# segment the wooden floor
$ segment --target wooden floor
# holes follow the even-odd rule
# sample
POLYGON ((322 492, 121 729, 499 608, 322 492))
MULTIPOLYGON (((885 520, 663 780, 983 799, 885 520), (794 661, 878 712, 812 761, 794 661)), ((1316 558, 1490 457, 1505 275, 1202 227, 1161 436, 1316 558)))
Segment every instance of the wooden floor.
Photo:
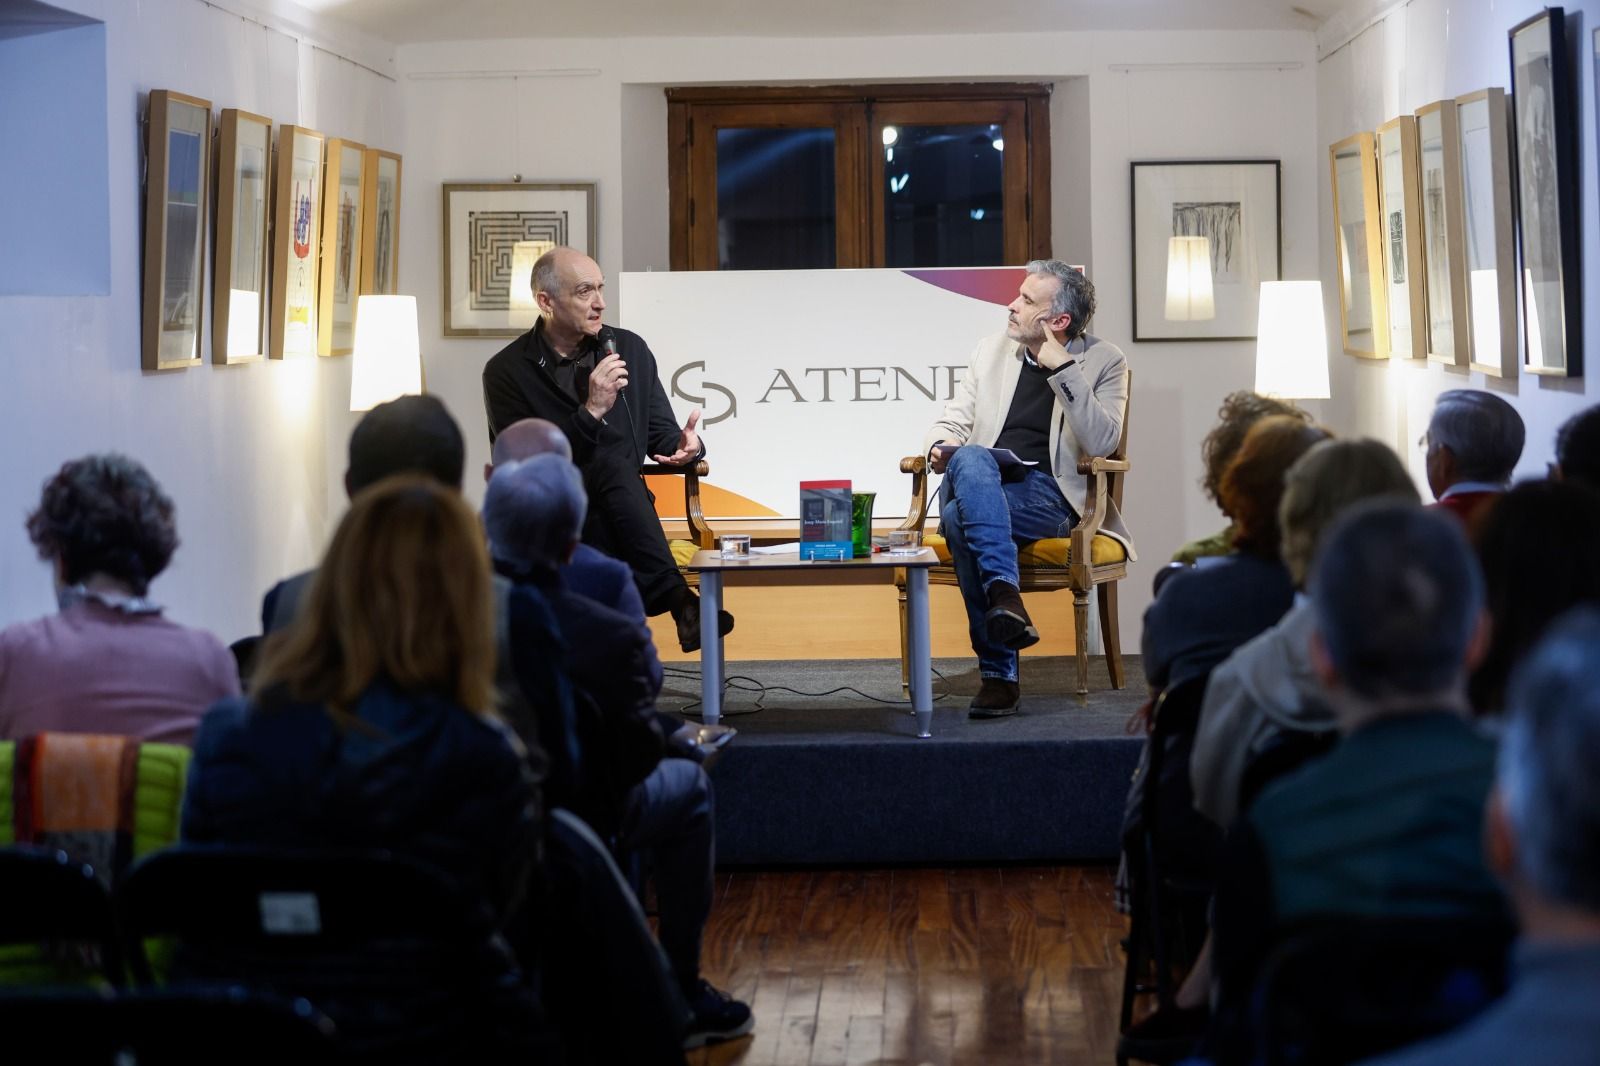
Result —
POLYGON ((690 1066, 797 1064, 980 1064, 1111 1063, 1114 1057, 1126 919, 1114 911, 1111 867, 1005 868, 741 872, 721 876, 703 954, 703 973, 716 984, 753 1005, 756 1031, 746 1039, 690 1054, 690 1066))

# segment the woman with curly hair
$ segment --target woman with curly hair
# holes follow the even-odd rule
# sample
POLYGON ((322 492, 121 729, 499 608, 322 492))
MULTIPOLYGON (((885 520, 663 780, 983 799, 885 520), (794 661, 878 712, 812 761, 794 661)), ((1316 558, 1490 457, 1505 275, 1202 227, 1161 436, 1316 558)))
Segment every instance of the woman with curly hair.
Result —
POLYGON ((135 736, 148 741, 189 744, 203 711, 216 700, 240 692, 234 657, 212 633, 173 623, 147 597, 149 583, 166 568, 178 544, 172 501, 142 465, 126 456, 106 453, 68 462, 45 484, 38 506, 25 525, 41 558, 52 566, 59 612, 0 630, 0 738, 13 739, 47 731, 135 736))

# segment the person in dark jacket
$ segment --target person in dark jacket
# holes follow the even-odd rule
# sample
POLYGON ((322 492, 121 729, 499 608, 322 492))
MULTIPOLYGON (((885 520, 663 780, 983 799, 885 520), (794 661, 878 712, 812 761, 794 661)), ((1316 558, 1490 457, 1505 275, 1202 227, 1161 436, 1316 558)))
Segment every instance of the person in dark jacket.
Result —
MULTIPOLYGON (((402 476, 376 484, 354 499, 306 593, 297 623, 266 641, 250 700, 226 699, 206 714, 197 736, 181 825, 185 842, 306 848, 383 849, 421 861, 445 873, 468 903, 476 899, 498 921, 523 904, 543 833, 538 791, 517 738, 496 718, 490 570, 477 521, 459 495, 422 476, 402 476)), ((528 1025, 537 1024, 528 989, 509 1002, 529 1007, 528 1025)), ((343 1028, 372 1020, 334 1017, 343 1028)))
MULTIPOLYGON (((699 648, 699 600, 686 584, 670 552, 651 498, 638 472, 647 458, 663 465, 682 465, 703 458, 696 408, 680 429, 657 372, 655 358, 644 340, 630 331, 603 325, 605 278, 596 261, 572 248, 558 247, 540 257, 532 269, 531 286, 541 315, 534 327, 489 360, 482 377, 490 441, 519 420, 537 416, 558 425, 570 441, 573 462, 582 470, 590 505, 582 540, 630 566, 649 615, 672 612, 683 651, 699 648)), ((732 630, 733 618, 723 611, 718 627, 723 634, 732 630)))

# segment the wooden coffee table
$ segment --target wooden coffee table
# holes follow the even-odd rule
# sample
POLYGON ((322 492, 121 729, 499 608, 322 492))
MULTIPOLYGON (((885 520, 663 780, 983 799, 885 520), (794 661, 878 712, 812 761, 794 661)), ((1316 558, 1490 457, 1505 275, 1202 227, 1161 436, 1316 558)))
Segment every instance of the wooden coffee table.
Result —
POLYGON ((715 724, 720 720, 724 665, 722 640, 717 628, 724 582, 743 583, 741 577, 758 577, 761 584, 893 584, 896 569, 906 569, 907 634, 911 709, 916 716, 919 738, 931 737, 932 702, 929 615, 928 570, 940 562, 933 551, 925 548, 913 556, 877 553, 869 557, 846 560, 802 560, 796 552, 772 555, 754 555, 745 560, 725 560, 718 551, 702 550, 693 555, 686 569, 700 573, 701 616, 702 711, 704 723, 715 724))

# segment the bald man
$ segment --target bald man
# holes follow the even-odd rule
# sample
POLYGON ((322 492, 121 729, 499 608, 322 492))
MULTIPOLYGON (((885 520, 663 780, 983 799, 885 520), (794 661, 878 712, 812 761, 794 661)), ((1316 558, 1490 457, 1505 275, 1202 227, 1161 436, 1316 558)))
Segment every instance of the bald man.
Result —
MULTIPOLYGON (((483 387, 491 443, 516 422, 533 417, 551 422, 567 439, 571 460, 582 470, 589 504, 582 541, 629 565, 648 614, 672 613, 683 651, 699 649, 699 599, 687 586, 669 550, 651 496, 638 472, 647 458, 664 465, 685 465, 705 455, 698 433, 699 409, 680 428, 658 375, 654 354, 639 335, 603 324, 605 278, 596 261, 574 249, 559 246, 536 260, 530 282, 540 315, 533 328, 493 357, 483 369, 483 387)), ((724 634, 732 629, 734 619, 723 611, 719 627, 724 634)))

